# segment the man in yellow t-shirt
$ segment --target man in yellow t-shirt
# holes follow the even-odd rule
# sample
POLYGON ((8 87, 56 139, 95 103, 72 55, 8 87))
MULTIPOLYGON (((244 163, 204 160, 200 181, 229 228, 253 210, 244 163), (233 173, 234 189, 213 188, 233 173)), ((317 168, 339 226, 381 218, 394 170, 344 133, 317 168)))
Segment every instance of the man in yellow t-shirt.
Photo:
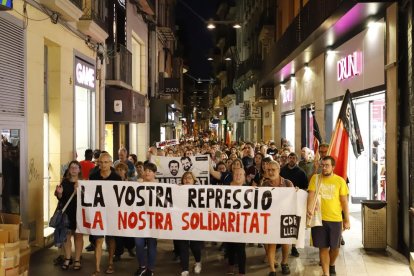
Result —
POLYGON ((339 252, 341 236, 342 230, 350 229, 348 202, 347 196, 349 192, 346 184, 343 178, 333 173, 335 165, 335 159, 330 156, 326 156, 321 160, 322 174, 313 176, 310 181, 308 192, 307 214, 309 217, 313 216, 312 204, 315 197, 317 182, 317 178, 320 177, 319 184, 320 185, 319 194, 321 198, 320 206, 315 207, 320 208, 322 215, 322 226, 316 226, 311 229, 312 238, 314 246, 319 248, 319 253, 323 271, 323 275, 336 275, 335 268, 335 262, 339 252), (344 214, 344 218, 342 218, 342 210, 344 214))

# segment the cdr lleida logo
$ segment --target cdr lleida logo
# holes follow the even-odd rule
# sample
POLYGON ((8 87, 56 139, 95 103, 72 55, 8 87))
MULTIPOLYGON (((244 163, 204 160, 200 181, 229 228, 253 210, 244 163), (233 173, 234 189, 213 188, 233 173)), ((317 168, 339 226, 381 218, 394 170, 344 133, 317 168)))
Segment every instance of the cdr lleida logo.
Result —
POLYGON ((300 216, 292 215, 282 215, 281 218, 281 225, 280 230, 281 228, 281 232, 280 234, 281 238, 298 238, 298 235, 301 217, 300 216))

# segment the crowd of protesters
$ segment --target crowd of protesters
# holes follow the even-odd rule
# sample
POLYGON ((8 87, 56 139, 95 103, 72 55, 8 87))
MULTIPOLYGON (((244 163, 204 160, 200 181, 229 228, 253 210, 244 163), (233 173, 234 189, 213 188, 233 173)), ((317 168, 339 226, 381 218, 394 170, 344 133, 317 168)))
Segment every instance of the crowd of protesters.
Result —
MULTIPOLYGON (((114 161, 108 152, 89 149, 85 151, 85 161, 70 161, 61 184, 56 189, 55 193, 60 205, 64 205, 76 189, 78 179, 150 182, 157 182, 155 175, 158 167, 151 161, 151 156, 179 157, 183 159, 199 155, 210 155, 210 185, 224 185, 266 187, 294 187, 308 191, 308 184, 311 195, 315 194, 315 175, 320 174, 322 179, 332 179, 335 161, 326 156, 329 145, 321 144, 316 157, 311 149, 305 147, 301 149, 301 158, 294 152, 291 144, 283 138, 278 149, 275 142, 263 143, 240 142, 229 145, 213 142, 184 141, 175 145, 170 145, 163 148, 149 147, 145 161, 140 161, 135 154, 128 154, 127 149, 122 146, 118 151, 118 160, 114 161)), ((139 266, 134 275, 153 275, 156 269, 157 249, 157 239, 153 238, 98 236, 90 236, 86 250, 95 252, 95 275, 116 273, 114 262, 119 261, 126 248, 130 256, 136 257, 139 266), (108 251, 108 260, 106 269, 101 272, 101 262, 104 240, 108 251)), ((64 256, 57 259, 55 263, 61 265, 62 270, 68 270, 72 265, 75 270, 81 270, 81 254, 83 246, 83 235, 76 232, 76 200, 72 200, 69 210, 70 228, 63 246, 64 256), (74 236, 75 251, 74 260, 71 253, 71 240, 74 236)), ((335 260, 340 244, 342 226, 328 222, 323 231, 315 234, 318 238, 323 275, 335 275, 335 260), (334 241, 328 241, 333 238, 327 233, 335 226, 334 241), (334 258, 329 259, 330 247, 333 251, 334 258)), ((190 271, 200 275, 202 271, 202 253, 204 245, 203 241, 189 240, 173 240, 175 258, 180 259, 182 272, 182 276, 190 275, 190 271), (196 260, 191 270, 189 263, 189 248, 196 260)), ((219 247, 224 250, 228 262, 227 275, 246 275, 246 244, 226 242, 219 247)), ((274 244, 259 245, 257 247, 263 247, 266 254, 265 260, 269 265, 269 275, 274 276, 279 265, 275 257, 278 246, 274 244)), ((289 255, 299 257, 299 252, 294 245, 279 245, 282 249, 282 257, 280 264, 282 274, 291 274, 288 262, 289 255)), ((338 185, 339 203, 329 201, 336 209, 347 211, 343 198, 348 192, 341 181, 338 185)), ((186 171, 181 178, 182 185, 195 185, 198 181, 191 171, 186 171)), ((344 228, 349 228, 349 219, 345 213, 344 228)), ((308 215, 313 215, 314 210, 310 210, 308 197, 308 215)), ((324 212, 324 205, 328 204, 323 200, 320 207, 324 212)), ((174 164, 170 164, 170 172, 174 173, 174 164)), ((335 213, 335 222, 338 222, 337 213, 335 213)))

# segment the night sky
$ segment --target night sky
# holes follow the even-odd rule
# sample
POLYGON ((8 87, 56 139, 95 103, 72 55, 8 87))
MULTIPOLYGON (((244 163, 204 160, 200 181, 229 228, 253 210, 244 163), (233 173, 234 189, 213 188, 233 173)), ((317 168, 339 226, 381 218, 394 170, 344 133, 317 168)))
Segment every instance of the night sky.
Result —
POLYGON ((177 0, 176 11, 176 23, 179 27, 178 35, 183 48, 181 49, 185 63, 189 68, 189 74, 196 78, 209 79, 212 75, 210 63, 207 58, 214 45, 211 32, 206 28, 206 24, 188 8, 185 5, 189 6, 193 11, 206 20, 210 18, 214 18, 214 16, 220 0, 177 0))

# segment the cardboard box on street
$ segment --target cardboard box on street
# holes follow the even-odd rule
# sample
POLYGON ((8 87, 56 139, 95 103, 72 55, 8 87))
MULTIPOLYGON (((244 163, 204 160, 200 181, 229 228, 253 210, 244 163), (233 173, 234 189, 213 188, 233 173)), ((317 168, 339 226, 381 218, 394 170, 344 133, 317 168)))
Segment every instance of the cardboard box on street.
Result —
POLYGON ((15 256, 3 258, 0 258, 0 268, 6 268, 4 269, 11 268, 12 268, 20 265, 19 264, 20 258, 19 260, 19 255, 17 255, 15 256))
POLYGON ((20 225, 21 219, 20 221, 20 216, 15 214, 0 213, 0 223, 3 224, 16 224, 20 225))
POLYGON ((0 244, 0 258, 6 258, 10 257, 19 256, 20 250, 20 242, 18 241, 14 243, 8 243, 0 244))
POLYGON ((20 250, 20 254, 19 257, 20 257, 19 264, 19 274, 21 274, 25 271, 27 271, 29 270, 30 256, 31 253, 30 248, 26 248, 28 249, 20 250))
POLYGON ((8 268, 0 267, 0 276, 19 276, 19 266, 15 266, 17 267, 8 268))
POLYGON ((8 233, 8 241, 9 243, 13 243, 19 241, 19 227, 21 227, 17 224, 0 224, 0 230, 7 231, 8 233))
POLYGON ((9 241, 9 232, 6 230, 4 230, 0 229, 0 243, 8 243, 9 241))
MULTIPOLYGON (((13 243, 19 240, 20 234, 20 225, 21 221, 19 215, 3 213, 0 213, 0 229, 8 232, 8 241, 9 243, 13 243)), ((0 238, 0 243, 3 239, 3 242, 5 237, 3 233, 0 238)))

